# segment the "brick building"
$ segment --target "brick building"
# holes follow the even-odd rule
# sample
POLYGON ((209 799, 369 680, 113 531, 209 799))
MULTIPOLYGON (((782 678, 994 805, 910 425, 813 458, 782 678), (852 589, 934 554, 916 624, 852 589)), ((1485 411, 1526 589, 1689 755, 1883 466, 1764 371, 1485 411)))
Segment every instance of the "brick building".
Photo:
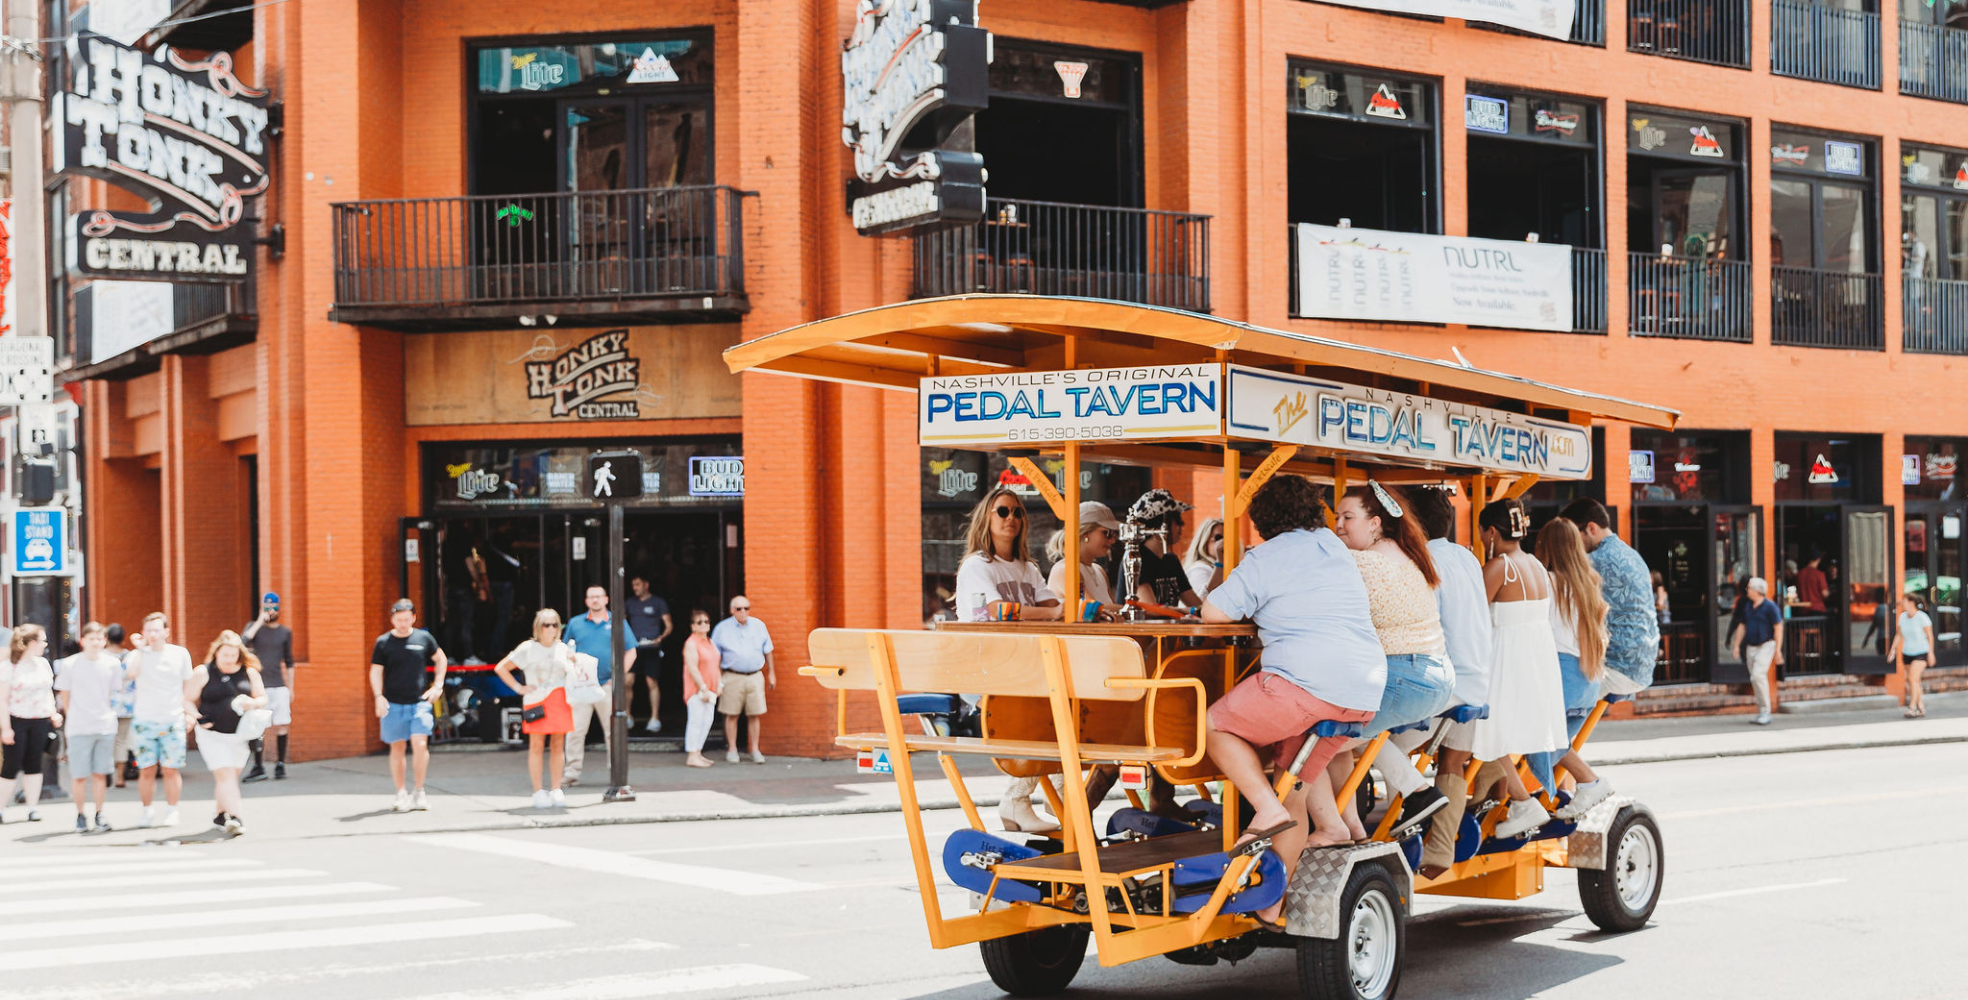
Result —
MULTIPOLYGON (((181 291, 170 331, 109 357, 84 342, 117 318, 73 305, 89 283, 69 274, 55 322, 82 393, 89 616, 128 622, 162 606, 193 646, 249 618, 260 590, 281 592, 307 669, 294 746, 305 757, 363 752, 376 744, 364 669, 388 601, 408 592, 456 659, 495 659, 539 604, 571 610, 603 559, 601 516, 579 495, 580 457, 598 445, 641 449, 648 496, 629 509, 629 563, 677 613, 747 592, 781 648, 769 748, 812 755, 829 750, 833 704, 791 674, 813 626, 921 624, 954 567, 960 517, 1003 466, 978 454, 919 449, 907 394, 724 370, 721 348, 802 322, 915 297, 978 289, 1125 298, 1436 357, 1680 408, 1685 430, 1669 436, 1607 427, 1593 483, 1532 495, 1546 515, 1574 492, 1604 498, 1668 589, 1661 687, 1638 710, 1726 710, 1747 705, 1741 669, 1720 641, 1739 575, 1794 581, 1814 555, 1831 575, 1830 600, 1799 608, 1784 698, 1896 691, 1873 612, 1905 585, 1936 604, 1944 665, 1963 665, 1959 585, 1967 508, 1954 486, 1968 410, 1946 391, 1968 344, 1968 165, 1968 70, 1936 54, 1968 37, 1920 4, 1882 14, 1790 0, 1582 1, 1565 39, 1303 0, 982 0, 976 22, 994 35, 989 104, 960 134, 989 170, 986 224, 882 239, 858 235, 842 201, 853 157, 841 140, 841 43, 854 30, 855 2, 700 0, 647 4, 490 0, 307 0, 154 29, 145 43, 231 53, 239 75, 279 102, 269 188, 249 213, 268 246, 251 284, 181 291), (1299 223, 1570 245, 1569 332, 1323 318, 1296 276, 1299 223)), ((1122 501, 1155 483, 1219 510, 1218 485, 1118 466, 1082 470, 1091 495, 1122 501)), ((80 178, 54 191, 51 219, 121 197, 80 178)), ((177 17, 237 6, 181 0, 177 17)))

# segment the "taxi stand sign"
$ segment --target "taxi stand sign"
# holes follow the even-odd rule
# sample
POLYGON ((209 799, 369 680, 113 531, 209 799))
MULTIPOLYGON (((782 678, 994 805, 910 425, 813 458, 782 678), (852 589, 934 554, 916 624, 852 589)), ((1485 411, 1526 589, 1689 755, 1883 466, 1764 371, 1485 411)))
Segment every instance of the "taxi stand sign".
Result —
POLYGON ((17 508, 11 512, 12 525, 8 545, 9 570, 12 576, 64 576, 74 574, 68 558, 67 512, 62 507, 17 508))

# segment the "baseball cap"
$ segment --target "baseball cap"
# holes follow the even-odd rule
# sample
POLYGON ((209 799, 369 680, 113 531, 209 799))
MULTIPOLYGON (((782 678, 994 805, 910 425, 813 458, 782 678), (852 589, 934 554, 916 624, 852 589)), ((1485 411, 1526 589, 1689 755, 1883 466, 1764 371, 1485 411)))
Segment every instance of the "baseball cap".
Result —
POLYGON ((1769 591, 1767 581, 1760 577, 1752 577, 1748 582, 1747 586, 1749 590, 1755 591, 1767 595, 1769 591))
POLYGON ((412 601, 406 598, 402 598, 393 603, 390 609, 392 614, 404 611, 414 611, 415 607, 412 601))
POLYGON ((262 605, 278 606, 280 603, 279 595, 275 592, 268 591, 262 596, 262 605))
POLYGON ((1118 534, 1120 530, 1119 522, 1111 509, 1106 504, 1095 501, 1087 501, 1079 505, 1079 524, 1082 530, 1091 525, 1096 525, 1118 534))

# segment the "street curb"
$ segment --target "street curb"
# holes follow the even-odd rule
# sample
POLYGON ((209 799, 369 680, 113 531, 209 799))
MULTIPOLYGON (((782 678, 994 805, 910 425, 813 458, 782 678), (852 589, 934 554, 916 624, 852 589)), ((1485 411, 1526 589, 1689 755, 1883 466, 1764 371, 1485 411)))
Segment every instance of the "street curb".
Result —
MULTIPOLYGON (((901 812, 899 803, 870 802, 850 805, 824 804, 745 810, 707 810, 635 816, 518 819, 504 823, 413 830, 362 830, 314 834, 306 838, 441 834, 693 822, 800 818, 901 812)), ((1594 758, 1593 763, 1602 766, 1668 762, 1968 742, 1968 735, 1853 741, 1797 747, 1754 748, 1716 752, 1683 752, 1594 758)), ((952 797, 919 799, 920 811, 960 809, 958 799, 952 797)), ((998 806, 998 796, 976 796, 972 803, 981 811, 998 806)), ((1109 800, 1124 798, 1124 793, 1112 792, 1109 800)))

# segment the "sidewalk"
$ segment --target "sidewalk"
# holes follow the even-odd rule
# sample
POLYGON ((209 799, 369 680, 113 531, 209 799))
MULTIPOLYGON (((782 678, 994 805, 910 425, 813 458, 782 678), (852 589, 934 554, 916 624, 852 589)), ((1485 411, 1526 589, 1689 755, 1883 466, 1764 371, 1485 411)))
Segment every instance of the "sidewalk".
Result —
MULTIPOLYGON (((602 804, 607 762, 597 746, 588 753, 590 782, 570 789, 565 810, 534 811, 522 753, 515 751, 433 754, 429 784, 430 812, 393 814, 387 758, 379 755, 290 766, 290 780, 247 785, 245 814, 253 840, 789 817, 899 811, 898 788, 888 775, 859 775, 852 760, 769 759, 767 765, 719 763, 709 770, 684 768, 682 753, 638 752, 629 755, 635 802, 602 804)), ((1601 726, 1588 754, 1595 765, 1635 764, 1661 761, 1968 741, 1968 697, 1933 697, 1926 720, 1903 720, 1897 708, 1803 716, 1779 716, 1770 727, 1751 726, 1743 716, 1619 721, 1601 726)), ((135 787, 112 793, 106 813, 115 830, 106 835, 79 837, 72 834, 73 808, 65 801, 45 804, 41 823, 26 824, 24 807, 8 806, 0 845, 45 843, 69 847, 134 845, 168 838, 191 842, 212 839, 209 775, 194 755, 187 772, 181 824, 171 831, 134 829, 137 810, 135 787)), ((956 796, 931 755, 916 756, 918 800, 925 809, 956 808, 956 796)), ((985 759, 959 762, 979 807, 994 807, 1005 781, 985 759)))

